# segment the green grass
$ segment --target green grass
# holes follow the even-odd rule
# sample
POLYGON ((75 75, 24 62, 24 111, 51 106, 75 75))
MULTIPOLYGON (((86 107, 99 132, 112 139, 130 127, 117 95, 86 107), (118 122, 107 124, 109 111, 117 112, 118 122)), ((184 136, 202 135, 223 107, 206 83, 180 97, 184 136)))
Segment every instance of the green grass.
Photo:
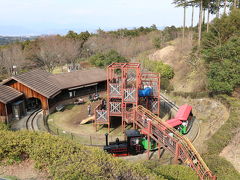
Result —
POLYGON ((15 176, 5 176, 2 178, 9 180, 21 180, 15 176))

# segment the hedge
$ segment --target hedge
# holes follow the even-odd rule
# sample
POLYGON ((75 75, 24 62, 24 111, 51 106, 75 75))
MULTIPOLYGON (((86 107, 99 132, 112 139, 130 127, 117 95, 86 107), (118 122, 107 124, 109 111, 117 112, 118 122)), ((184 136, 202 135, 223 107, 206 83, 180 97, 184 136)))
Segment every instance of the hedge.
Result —
POLYGON ((195 172, 189 167, 185 166, 173 165, 167 165, 163 166, 160 166, 154 169, 154 172, 160 175, 163 175, 166 179, 171 180, 197 180, 199 179, 195 172))
POLYGON ((240 111, 240 102, 239 100, 232 97, 230 97, 226 95, 219 95, 215 97, 215 98, 220 101, 228 107, 230 111, 230 115, 229 118, 218 130, 209 140, 207 140, 208 149, 207 153, 203 155, 203 157, 209 167, 213 172, 213 173, 217 175, 218 179, 224 179, 228 180, 233 179, 240 179, 240 173, 235 169, 231 163, 224 158, 219 156, 219 155, 226 146, 230 143, 232 139, 236 134, 237 131, 240 127, 240 121, 239 117, 240 111))
POLYGON ((74 141, 45 133, 41 133, 25 131, 20 131, 14 132, 6 130, 5 126, 1 125, 0 136, 0 161, 5 162, 20 161, 29 158, 35 161, 35 167, 39 169, 46 168, 48 171, 51 178, 56 179, 89 179, 131 179, 135 180, 142 179, 164 179, 164 177, 156 174, 145 168, 143 164, 137 163, 132 163, 116 158, 115 158, 98 148, 85 146, 78 144, 74 141))

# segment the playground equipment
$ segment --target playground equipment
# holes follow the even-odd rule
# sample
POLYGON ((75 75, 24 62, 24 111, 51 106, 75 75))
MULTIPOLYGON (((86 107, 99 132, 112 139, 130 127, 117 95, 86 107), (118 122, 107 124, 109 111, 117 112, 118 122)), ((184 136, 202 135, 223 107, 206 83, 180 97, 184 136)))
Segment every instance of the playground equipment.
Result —
POLYGON ((160 75, 157 73, 141 73, 139 63, 113 63, 108 66, 107 73, 107 98, 106 109, 103 109, 101 104, 96 108, 95 113, 95 121, 96 131, 99 124, 108 124, 108 130, 110 131, 111 118, 117 116, 122 118, 122 128, 124 132, 126 124, 132 123, 131 119, 133 115, 133 108, 141 105, 145 107, 155 114, 159 116, 160 114, 160 75))
POLYGON ((107 78, 107 105, 103 109, 101 103, 95 110, 95 121, 96 131, 99 124, 107 124, 109 130, 112 116, 120 116, 122 119, 122 129, 125 130, 126 124, 133 124, 133 128, 141 130, 141 134, 136 132, 130 135, 126 133, 127 141, 120 142, 118 139, 115 143, 106 144, 104 150, 117 156, 120 155, 127 155, 136 154, 144 152, 147 146, 147 155, 149 160, 150 149, 157 147, 160 159, 161 147, 170 151, 174 156, 174 162, 180 162, 188 166, 195 170, 200 179, 216 179, 190 141, 181 134, 186 134, 190 128, 191 121, 193 117, 192 112, 191 114, 192 107, 188 105, 184 105, 180 107, 178 112, 174 118, 165 122, 159 118, 160 110, 160 79, 158 74, 154 73, 140 73, 140 64, 136 63, 113 63, 108 67, 107 78), (153 146, 152 140, 154 140, 155 145, 153 146), (143 135, 146 137, 144 142, 143 135))
MULTIPOLYGON (((178 132, 177 130, 171 127, 168 123, 164 122, 157 116, 142 106, 138 105, 134 110, 135 118, 132 119, 135 128, 141 130, 143 134, 147 136, 147 141, 150 142, 147 146, 147 156, 149 160, 150 155, 150 151, 153 147, 151 143, 153 139, 155 142, 155 147, 158 147, 158 154, 160 159, 161 147, 168 150, 174 155, 174 162, 179 164, 179 162, 188 166, 195 170, 198 175, 200 179, 211 179, 215 180, 216 178, 209 169, 199 154, 189 140, 178 132)), ((123 150, 124 152, 120 155, 131 155, 138 154, 144 152, 145 148, 137 148, 137 146, 135 145, 129 147, 127 142, 124 146, 117 146, 105 148, 106 151, 117 156, 119 155, 119 151, 123 150), (137 151, 133 152, 128 150, 131 148, 137 151), (140 149, 138 152, 136 149, 140 149), (113 151, 110 150, 112 147, 113 151)), ((145 145, 139 140, 139 145, 141 146, 145 145)), ((134 136, 134 138, 140 138, 141 134, 137 136, 134 136)), ((127 140, 128 143, 132 139, 127 140)), ((112 145, 117 145, 113 143, 112 145)))

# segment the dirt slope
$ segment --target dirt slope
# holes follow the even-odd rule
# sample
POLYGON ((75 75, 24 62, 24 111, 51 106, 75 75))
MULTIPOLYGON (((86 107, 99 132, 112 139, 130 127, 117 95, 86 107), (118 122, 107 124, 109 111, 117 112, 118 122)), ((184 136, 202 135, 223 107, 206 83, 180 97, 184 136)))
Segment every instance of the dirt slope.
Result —
POLYGON ((12 177, 13 179, 15 178, 21 180, 31 180, 29 179, 36 180, 47 180, 52 178, 49 178, 49 174, 45 171, 44 170, 41 172, 35 169, 34 166, 34 162, 31 160, 26 160, 18 164, 17 163, 12 165, 0 166, 0 180, 2 176, 3 177, 12 177))
POLYGON ((205 82, 206 77, 204 68, 200 60, 196 65, 196 62, 192 62, 190 54, 192 51, 193 46, 191 38, 187 38, 183 40, 177 39, 170 43, 171 45, 165 47, 149 55, 149 60, 161 61, 167 64, 168 64, 174 68, 175 76, 172 81, 173 86, 174 84, 174 89, 175 91, 179 91, 190 92, 203 90, 205 88, 206 80, 205 82))
POLYGON ((223 149, 223 150, 220 154, 220 156, 224 157, 230 162, 231 162, 236 169, 237 170, 240 172, 240 130, 239 128, 238 132, 233 139, 229 145, 223 149))

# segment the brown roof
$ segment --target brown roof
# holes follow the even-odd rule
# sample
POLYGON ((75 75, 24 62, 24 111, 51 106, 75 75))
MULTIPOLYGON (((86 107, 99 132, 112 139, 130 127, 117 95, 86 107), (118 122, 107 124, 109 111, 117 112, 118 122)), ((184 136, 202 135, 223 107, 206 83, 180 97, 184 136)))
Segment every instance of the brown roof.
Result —
POLYGON ((62 91, 61 90, 54 81, 50 78, 51 74, 43 70, 37 69, 36 70, 30 71, 26 73, 15 76, 14 76, 11 78, 19 82, 35 91, 48 98, 49 98, 60 91, 62 91))
POLYGON ((67 73, 63 73, 59 74, 51 75, 51 79, 56 82, 61 89, 64 89, 76 87, 90 84, 99 82, 106 81, 107 77, 106 76, 106 71, 102 69, 94 68, 95 69, 84 70, 71 72, 67 73))
POLYGON ((5 103, 3 104, 8 104, 6 103, 10 102, 15 99, 23 95, 21 92, 19 92, 13 88, 9 87, 10 86, 1 85, 0 83, 0 102, 5 103))
MULTIPOLYGON (((3 84, 8 85, 6 84, 12 80, 13 80, 17 81, 42 95, 48 98, 52 97, 58 93, 63 89, 73 88, 81 86, 99 82, 106 81, 107 77, 106 76, 106 71, 102 69, 94 68, 95 69, 84 70, 71 72, 67 73, 55 74, 56 75, 51 74, 46 71, 38 69, 22 74, 14 76, 10 79, 2 83, 3 84)), ((6 95, 6 90, 5 93, 6 95)))

